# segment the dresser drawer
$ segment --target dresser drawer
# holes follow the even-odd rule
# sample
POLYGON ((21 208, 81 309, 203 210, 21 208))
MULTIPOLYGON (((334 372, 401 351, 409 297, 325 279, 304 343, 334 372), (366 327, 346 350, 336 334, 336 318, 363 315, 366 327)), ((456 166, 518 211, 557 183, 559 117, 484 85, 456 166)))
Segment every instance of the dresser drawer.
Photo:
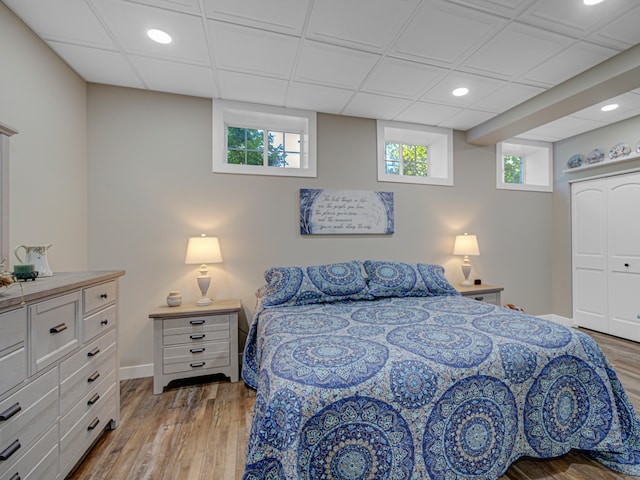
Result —
POLYGON ((169 319, 163 320, 163 345, 169 345, 188 344, 194 342, 205 342, 221 340, 228 340, 230 335, 230 319, 229 315, 218 315, 216 316, 169 319))
POLYGON ((164 348, 164 358, 163 373, 173 373, 209 369, 207 368, 226 366, 230 364, 230 349, 229 342, 208 342, 195 345, 168 347, 164 348))
POLYGON ((29 337, 31 344, 31 366, 30 371, 32 375, 43 369, 79 346, 78 330, 79 325, 80 291, 69 294, 35 304, 29 307, 29 337))
POLYGON ((16 458, 10 458, 7 463, 0 466, 0 478, 4 479, 37 480, 54 478, 59 470, 59 454, 58 447, 59 431, 57 423, 42 436, 28 451, 26 449, 19 458, 16 451, 16 458))
POLYGON ((110 281, 105 283, 86 288, 83 291, 83 314, 90 313, 104 307, 109 304, 115 302, 117 293, 117 286, 115 281, 110 281))
POLYGON ((98 411, 108 401, 113 401, 114 398, 113 391, 116 387, 115 380, 115 370, 112 370, 108 375, 101 377, 101 381, 90 389, 83 397, 76 401, 67 413, 60 419, 60 429, 63 435, 72 430, 77 422, 86 414, 91 411, 98 411))
POLYGON ((0 395, 24 381, 27 376, 27 367, 26 352, 24 347, 20 347, 19 349, 0 357, 0 371, 2 374, 0 377, 0 395))
POLYGON ((109 425, 110 420, 115 419, 116 413, 116 391, 115 387, 110 391, 108 396, 104 399, 104 403, 95 410, 90 411, 81 417, 71 430, 67 432, 61 431, 60 452, 60 467, 62 471, 68 471, 81 459, 88 449, 109 425))
POLYGON ((18 344, 25 341, 26 323, 26 308, 18 308, 20 309, 13 310, 0 314, 0 351, 18 344))
POLYGON ((117 319, 117 310, 116 305, 111 305, 105 309, 83 319, 83 341, 85 342, 90 340, 106 330, 115 326, 117 319))
POLYGON ((21 446, 13 455, 20 456, 58 416, 58 369, 52 369, 0 403, 0 411, 7 419, 0 422, 0 451, 4 451, 17 440, 21 446))
POLYGON ((98 384, 116 368, 116 358, 115 329, 104 335, 63 362, 60 367, 60 410, 63 414, 84 395, 91 391, 94 386, 98 384))

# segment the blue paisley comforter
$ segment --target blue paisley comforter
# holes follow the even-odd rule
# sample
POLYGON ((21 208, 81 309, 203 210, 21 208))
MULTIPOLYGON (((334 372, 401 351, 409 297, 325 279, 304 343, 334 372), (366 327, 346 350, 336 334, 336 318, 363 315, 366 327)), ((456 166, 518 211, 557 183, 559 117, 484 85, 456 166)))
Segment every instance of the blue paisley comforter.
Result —
POLYGON ((269 307, 257 312, 250 330, 242 372, 245 383, 257 390, 254 417, 249 440, 244 479, 497 479, 519 456, 556 457, 574 449, 585 450, 602 463, 623 473, 640 474, 640 422, 613 369, 593 339, 581 332, 511 310, 457 296, 434 296, 352 301, 311 305, 269 307))

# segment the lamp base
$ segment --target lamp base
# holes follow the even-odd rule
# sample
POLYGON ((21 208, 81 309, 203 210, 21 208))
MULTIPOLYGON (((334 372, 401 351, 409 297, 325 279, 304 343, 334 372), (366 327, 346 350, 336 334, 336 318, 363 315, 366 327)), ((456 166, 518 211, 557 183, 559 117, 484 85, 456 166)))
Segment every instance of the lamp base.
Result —
POLYGON ((473 285, 471 281, 467 279, 466 279, 460 283, 460 285, 465 287, 473 285))
POLYGON ((214 302, 211 299, 205 296, 202 297, 196 301, 196 305, 199 306, 205 306, 210 305, 214 302))
POLYGON ((468 263, 463 263, 461 266, 462 271, 464 276, 464 281, 460 283, 463 286, 471 286, 472 282, 468 279, 471 270, 471 266, 469 262, 465 259, 468 263))

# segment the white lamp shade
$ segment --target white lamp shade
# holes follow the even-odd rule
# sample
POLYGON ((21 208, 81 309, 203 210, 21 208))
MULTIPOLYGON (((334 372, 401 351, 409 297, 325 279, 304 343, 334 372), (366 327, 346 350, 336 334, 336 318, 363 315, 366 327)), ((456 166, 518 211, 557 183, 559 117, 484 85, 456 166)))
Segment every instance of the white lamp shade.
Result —
POLYGON ((478 243, 476 235, 469 235, 466 233, 463 235, 457 235, 455 239, 453 254, 456 255, 480 255, 478 243))
POLYGON ((210 237, 203 236, 199 237, 193 237, 189 238, 186 256, 185 260, 185 264, 198 264, 219 263, 223 262, 218 239, 217 237, 210 237))

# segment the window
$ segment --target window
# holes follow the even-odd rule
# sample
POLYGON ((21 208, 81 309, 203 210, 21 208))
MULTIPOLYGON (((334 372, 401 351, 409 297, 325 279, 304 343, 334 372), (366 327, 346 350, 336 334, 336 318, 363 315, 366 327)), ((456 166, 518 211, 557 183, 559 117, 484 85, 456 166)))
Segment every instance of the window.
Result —
POLYGON ((520 140, 510 140, 497 144, 496 155, 497 189, 506 189, 552 192, 552 147, 551 143, 520 140))
POLYGON ((232 173, 311 177, 316 177, 316 113, 312 112, 218 100, 213 101, 213 172, 232 173))
POLYGON ((385 121, 377 121, 378 147, 378 181, 444 185, 453 185, 452 168, 452 133, 451 129, 445 129, 420 125, 385 121))

